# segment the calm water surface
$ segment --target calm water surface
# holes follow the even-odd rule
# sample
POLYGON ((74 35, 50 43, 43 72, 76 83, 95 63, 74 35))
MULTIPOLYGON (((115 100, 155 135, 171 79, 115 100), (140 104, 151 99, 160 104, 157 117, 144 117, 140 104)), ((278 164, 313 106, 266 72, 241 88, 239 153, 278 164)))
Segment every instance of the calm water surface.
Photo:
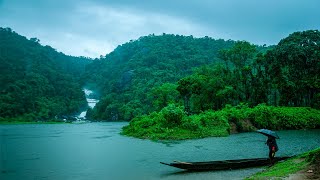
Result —
MULTIPOLYGON (((256 168, 237 170, 187 173, 178 169, 160 164, 159 161, 170 162, 174 160, 189 161, 203 161, 233 159, 267 157, 268 153, 267 147, 264 143, 266 139, 263 135, 256 133, 243 133, 221 138, 208 138, 195 140, 154 142, 149 140, 142 140, 119 135, 122 126, 128 123, 88 123, 86 124, 66 124, 46 125, 42 124, 28 125, 0 125, 0 180, 6 180, 51 179, 55 180, 62 179, 66 180, 71 179, 81 180, 86 179, 102 180, 135 179, 139 180, 160 179, 241 179, 264 169, 256 168)), ((302 130, 298 131, 279 131, 278 133, 281 138, 278 142, 279 147, 278 156, 285 156, 298 154, 316 148, 320 146, 320 130, 302 130)))

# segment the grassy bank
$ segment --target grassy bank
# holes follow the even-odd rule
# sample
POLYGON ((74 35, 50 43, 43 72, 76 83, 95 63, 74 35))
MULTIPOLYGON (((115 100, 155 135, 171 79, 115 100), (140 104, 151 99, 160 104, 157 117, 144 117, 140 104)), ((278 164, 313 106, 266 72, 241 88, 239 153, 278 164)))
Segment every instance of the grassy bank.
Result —
POLYGON ((43 121, 36 121, 30 118, 27 118, 19 117, 17 118, 0 118, 0 124, 10 124, 8 125, 13 124, 60 124, 65 123, 64 121, 56 119, 51 119, 43 121))
POLYGON ((154 112, 147 116, 147 115, 135 118, 131 121, 129 125, 123 128, 122 134, 139 138, 155 139, 185 139, 198 138, 212 136, 227 136, 229 133, 229 125, 226 118, 220 118, 218 113, 208 112, 197 115, 188 116, 184 113, 183 108, 172 104, 162 109, 160 112, 154 112))
POLYGON ((36 122, 24 121, 0 121, 0 125, 7 125, 22 124, 63 124, 66 122, 51 121, 43 121, 39 122, 41 121, 36 122))
POLYGON ((279 179, 290 176, 304 179, 313 178, 315 179, 320 178, 320 174, 319 170, 320 164, 320 148, 319 148, 312 151, 310 151, 298 156, 277 164, 271 167, 248 178, 246 179, 279 179))
POLYGON ((252 108, 242 104, 234 107, 228 106, 219 111, 207 111, 196 115, 188 116, 184 113, 183 108, 172 104, 170 104, 159 112, 154 112, 149 115, 138 117, 133 119, 128 126, 125 126, 122 131, 122 134, 139 138, 158 139, 185 139, 200 138, 212 136, 226 136, 233 132, 247 132, 262 128, 266 128, 275 130, 294 129, 311 129, 320 127, 320 111, 311 108, 303 107, 275 107, 262 104, 252 108))

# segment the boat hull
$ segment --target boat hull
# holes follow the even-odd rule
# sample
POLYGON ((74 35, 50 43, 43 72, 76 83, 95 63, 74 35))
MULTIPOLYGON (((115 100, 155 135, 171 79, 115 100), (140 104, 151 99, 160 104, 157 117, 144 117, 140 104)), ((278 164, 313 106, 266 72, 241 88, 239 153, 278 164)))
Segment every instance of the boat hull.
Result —
MULTIPOLYGON (((186 162, 176 161, 173 163, 167 163, 161 162, 159 163, 174 167, 191 171, 200 171, 219 170, 238 169, 242 168, 246 168, 263 166, 270 165, 270 160, 267 158, 256 158, 254 159, 248 159, 230 160, 218 161, 198 162, 186 162)), ((273 162, 276 162, 284 160, 289 158, 291 157, 276 157, 273 162)))

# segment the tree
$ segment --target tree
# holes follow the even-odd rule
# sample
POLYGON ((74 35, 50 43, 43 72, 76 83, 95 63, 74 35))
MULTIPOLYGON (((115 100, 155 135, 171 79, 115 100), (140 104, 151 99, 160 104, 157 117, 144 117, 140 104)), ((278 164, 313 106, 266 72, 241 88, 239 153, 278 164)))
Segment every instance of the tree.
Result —
POLYGON ((227 50, 220 51, 220 56, 225 62, 229 61, 232 63, 233 67, 232 71, 233 71, 234 76, 236 79, 237 85, 235 85, 235 89, 237 92, 239 101, 246 101, 246 102, 250 101, 251 96, 253 92, 250 92, 250 87, 253 79, 251 63, 253 62, 253 58, 255 54, 256 50, 256 46, 252 45, 248 42, 244 41, 237 41, 233 47, 227 50))
POLYGON ((179 92, 177 90, 177 85, 175 84, 169 83, 165 83, 163 84, 155 87, 151 89, 151 91, 150 95, 152 98, 154 109, 155 111, 159 111, 170 103, 177 103, 178 101, 179 92))
POLYGON ((320 57, 320 32, 317 30, 307 30, 309 31, 296 32, 281 40, 277 46, 268 54, 267 59, 270 69, 271 78, 273 78, 275 85, 276 83, 280 94, 280 105, 299 106, 306 106, 317 107, 315 103, 319 100, 316 96, 320 93, 319 84, 319 79, 320 65, 319 61, 320 57))

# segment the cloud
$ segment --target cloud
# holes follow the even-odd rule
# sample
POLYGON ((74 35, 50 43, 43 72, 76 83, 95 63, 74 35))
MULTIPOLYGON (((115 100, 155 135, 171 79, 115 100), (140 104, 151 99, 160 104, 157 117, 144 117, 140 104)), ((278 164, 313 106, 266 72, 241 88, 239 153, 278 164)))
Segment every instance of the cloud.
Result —
MULTIPOLYGON (((88 52, 92 52, 96 51, 100 55, 104 55, 112 51, 116 46, 149 34, 158 34, 167 33, 200 36, 204 36, 214 31, 190 21, 176 17, 155 13, 135 11, 131 9, 121 8, 117 8, 106 6, 91 4, 86 4, 86 6, 83 5, 76 7, 72 14, 68 19, 69 23, 73 28, 72 32, 68 33, 65 41, 70 38, 70 42, 74 42, 83 49, 83 53, 89 56, 88 52)), ((78 50, 77 52, 82 52, 78 50)), ((92 53, 90 53, 91 57, 92 53)))
POLYGON ((166 33, 171 34, 192 35, 196 37, 208 36, 216 38, 239 40, 245 40, 259 44, 275 44, 292 32, 310 29, 320 29, 320 25, 317 21, 320 13, 317 9, 320 5, 320 1, 314 0, 303 1, 285 0, 280 1, 276 0, 263 1, 249 0, 227 0, 223 1, 213 0, 174 0, 164 0, 160 1, 154 0, 142 1, 120 0, 49 0, 30 0, 26 1, 16 0, 0 0, 0 25, 11 28, 15 31, 29 38, 36 37, 40 39, 42 44, 51 46, 59 51, 70 55, 96 57, 109 53, 117 46, 145 35, 166 33))
POLYGON ((98 2, 79 1, 78 3, 66 5, 64 9, 57 10, 57 4, 54 4, 50 1, 52 9, 48 8, 45 3, 35 5, 35 7, 31 4, 16 4, 7 2, 5 18, 0 19, 0 23, 2 22, 13 29, 17 32, 29 38, 33 37, 37 37, 43 45, 49 45, 61 52, 69 55, 95 57, 109 53, 117 46, 132 40, 138 39, 139 37, 151 34, 160 34, 165 33, 202 36, 212 34, 213 30, 183 18, 158 13, 124 6, 120 7, 116 6, 112 6, 98 2))
POLYGON ((107 51, 108 52, 111 52, 116 46, 111 43, 106 42, 94 39, 81 34, 76 34, 65 32, 67 33, 56 34, 53 39, 49 37, 45 38, 44 37, 45 41, 41 40, 41 44, 51 44, 49 45, 55 48, 59 51, 64 53, 68 55, 92 57, 93 58, 98 57, 101 55, 105 55, 107 51))

